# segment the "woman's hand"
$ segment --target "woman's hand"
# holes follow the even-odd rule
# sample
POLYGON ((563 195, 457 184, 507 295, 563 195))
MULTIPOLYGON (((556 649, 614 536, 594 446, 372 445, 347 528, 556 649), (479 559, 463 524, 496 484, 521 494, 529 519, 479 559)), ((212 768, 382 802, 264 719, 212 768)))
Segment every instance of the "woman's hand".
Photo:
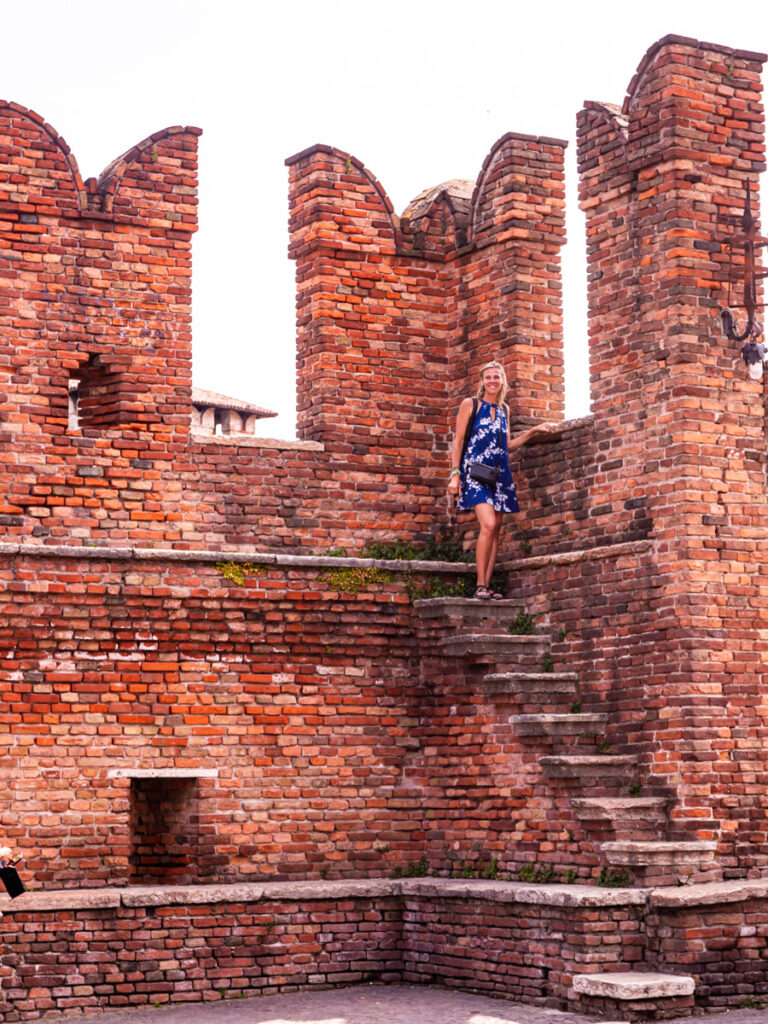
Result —
POLYGON ((448 493, 453 496, 458 495, 460 490, 460 478, 457 473, 453 473, 451 476, 447 486, 448 493))
POLYGON ((562 431, 562 424, 555 422, 549 422, 534 425, 518 435, 508 437, 508 450, 511 452, 521 447, 530 441, 555 435, 558 436, 562 431))
POLYGON ((562 424, 555 422, 548 422, 535 425, 527 432, 530 439, 549 436, 553 434, 559 434, 562 430, 562 424))

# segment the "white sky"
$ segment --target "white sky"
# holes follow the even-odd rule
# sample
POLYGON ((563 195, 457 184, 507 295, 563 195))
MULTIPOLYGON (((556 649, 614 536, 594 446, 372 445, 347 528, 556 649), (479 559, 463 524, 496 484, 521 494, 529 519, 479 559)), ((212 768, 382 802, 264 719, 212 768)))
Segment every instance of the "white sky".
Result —
POLYGON ((177 124, 203 127, 200 155, 200 230, 194 242, 194 383, 279 410, 280 418, 265 422, 265 435, 291 437, 294 432, 294 265, 287 260, 287 156, 318 142, 331 144, 360 158, 384 186, 398 214, 420 190, 456 176, 474 180, 493 142, 508 130, 568 139, 568 244, 564 251, 567 415, 578 416, 588 412, 584 241, 575 170, 575 116, 585 99, 622 102, 628 84, 648 46, 669 32, 765 53, 768 48, 768 4, 763 0, 611 0, 527 0, 378 0, 131 0, 130 4, 101 0, 0 0, 4 42, 0 66, 0 96, 35 109, 66 138, 85 178, 97 175, 113 158, 159 128, 177 124))

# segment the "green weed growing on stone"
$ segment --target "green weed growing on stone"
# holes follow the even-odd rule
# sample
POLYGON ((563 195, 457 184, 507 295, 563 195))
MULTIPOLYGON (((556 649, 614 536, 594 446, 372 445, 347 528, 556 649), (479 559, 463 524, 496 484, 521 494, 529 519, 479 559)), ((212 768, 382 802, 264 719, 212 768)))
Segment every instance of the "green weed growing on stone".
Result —
POLYGON ((600 871, 597 881, 597 885, 601 887, 618 888, 631 887, 633 883, 632 876, 624 869, 613 869, 603 866, 600 871))
POLYGON ((518 870, 518 878, 524 882, 534 884, 547 884, 552 881, 555 873, 553 865, 539 865, 532 863, 525 865, 518 870))
POLYGON ((331 589, 343 592, 356 594, 367 587, 392 582, 392 573, 373 567, 367 566, 361 567, 355 566, 353 567, 341 567, 337 569, 329 569, 320 574, 320 579, 328 584, 331 589))
POLYGON ((537 616, 529 614, 521 607, 516 616, 508 626, 508 632, 513 635, 534 635, 536 631, 535 626, 535 620, 537 616))
POLYGON ((499 862, 497 858, 492 858, 491 862, 481 871, 481 877, 487 879, 494 880, 499 877, 499 862))
POLYGON ((476 878, 476 871, 472 863, 473 862, 468 861, 460 861, 453 873, 453 877, 464 878, 476 878))
POLYGON ((390 542, 371 542, 361 551, 361 557, 372 558, 379 560, 432 561, 459 562, 465 563, 471 562, 474 558, 473 552, 464 550, 460 542, 447 540, 441 537, 430 537, 425 545, 418 545, 409 540, 397 540, 390 542))
POLYGON ((443 597, 467 597, 471 595, 474 589, 474 582, 469 576, 449 583, 443 576, 435 575, 428 576, 420 585, 409 572, 404 582, 404 587, 411 600, 427 599, 443 597))
POLYGON ((249 562, 231 562, 218 562, 213 564, 216 570, 226 579, 239 586, 243 585, 247 576, 252 575, 260 576, 265 574, 267 570, 265 566, 249 562))
POLYGON ((546 673, 553 672, 554 668, 554 662, 551 654, 548 652, 543 655, 540 668, 542 672, 546 673))
POLYGON ((628 791, 631 797, 636 797, 640 795, 641 789, 641 785, 639 781, 635 781, 630 784, 628 791))
POLYGON ((576 714, 580 713, 582 709, 582 703, 581 698, 577 698, 573 700, 570 706, 570 713, 576 714))
POLYGON ((426 855, 423 855, 418 862, 409 862, 405 868, 399 866, 395 867, 392 873, 392 878, 426 877, 429 872, 426 855))
POLYGON ((568 884, 566 885, 574 884, 576 877, 576 873, 575 869, 571 868, 565 872, 563 879, 563 884, 568 884))

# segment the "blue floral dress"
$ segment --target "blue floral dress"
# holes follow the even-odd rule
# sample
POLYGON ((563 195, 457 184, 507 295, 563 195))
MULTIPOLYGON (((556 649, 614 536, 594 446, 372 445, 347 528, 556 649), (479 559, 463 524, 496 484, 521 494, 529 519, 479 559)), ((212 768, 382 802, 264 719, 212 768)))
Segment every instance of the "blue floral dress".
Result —
POLYGON ((482 503, 491 504, 496 511, 512 513, 520 511, 509 464, 507 419, 503 408, 480 400, 461 469, 462 486, 457 505, 458 510, 466 510, 482 503), (469 464, 474 461, 491 466, 500 466, 501 471, 494 489, 468 476, 469 464), (491 413, 493 408, 497 411, 492 419, 491 413))

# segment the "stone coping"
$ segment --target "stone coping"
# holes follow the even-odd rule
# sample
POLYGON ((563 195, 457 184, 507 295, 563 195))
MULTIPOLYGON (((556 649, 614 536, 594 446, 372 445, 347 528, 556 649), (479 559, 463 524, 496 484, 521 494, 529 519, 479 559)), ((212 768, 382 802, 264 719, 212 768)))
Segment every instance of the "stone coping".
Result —
POLYGON ((218 769, 193 768, 187 769, 179 769, 159 768, 151 769, 129 768, 108 769, 107 777, 117 779, 123 778, 134 779, 185 779, 218 778, 218 769))
POLYGON ((547 554, 512 560, 505 560, 497 567, 503 571, 516 571, 540 568, 551 565, 573 564, 582 561, 615 558, 639 554, 651 549, 653 541, 649 539, 644 540, 621 543, 547 554))
MULTIPOLYGON (((220 562, 249 563, 293 569, 359 568, 372 567, 397 572, 418 572, 436 574, 475 574, 474 563, 419 560, 393 560, 351 557, 334 557, 319 555, 301 555, 270 551, 220 550, 72 545, 46 545, 22 543, 0 543, 0 558, 18 556, 44 558, 64 558, 115 561, 215 563, 220 562)), ((586 560, 613 558, 645 552, 651 548, 652 540, 638 541, 551 554, 504 562, 498 567, 505 571, 518 571, 539 568, 550 565, 568 564, 586 560)), ((467 599, 456 598, 456 603, 460 604, 467 599)), ((516 600, 510 599, 510 605, 514 605, 516 600)))
POLYGON ((647 901, 648 889, 606 888, 589 885, 571 885, 559 884, 539 885, 516 882, 470 879, 421 878, 400 880, 400 892, 404 896, 456 899, 469 899, 496 902, 565 907, 590 907, 640 905, 647 901))
POLYGON ((56 890, 27 892, 14 900, 0 895, 0 910, 5 913, 170 905, 190 905, 276 901, 330 900, 365 898, 395 898, 468 899, 502 903, 567 907, 649 906, 655 908, 685 908, 768 898, 768 878, 653 888, 603 888, 593 885, 540 885, 506 881, 423 877, 407 879, 314 880, 177 886, 131 886, 119 888, 56 890))
POLYGON ((572 907, 590 907, 639 905, 647 902, 648 889, 609 889, 583 885, 534 885, 517 882, 431 878, 395 879, 372 878, 359 880, 265 882, 178 886, 133 886, 117 888, 57 890, 26 892, 14 900, 0 896, 0 910, 6 915, 11 913, 124 907, 177 906, 223 903, 284 902, 370 898, 414 898, 469 899, 495 902, 572 907))
POLYGON ((541 906, 584 907, 614 906, 687 907, 740 902, 753 899, 768 899, 768 878, 707 883, 702 885, 660 887, 655 889, 604 889, 597 886, 573 885, 530 885, 523 882, 502 882, 480 879, 453 879, 420 878, 416 879, 344 879, 332 881, 231 883, 226 885, 160 886, 132 886, 110 889, 69 889, 29 892, 13 899, 0 895, 0 909, 4 913, 86 909, 125 906, 178 906, 211 903, 245 903, 283 901, 395 898, 468 899, 502 903, 537 904, 541 906))
POLYGON ((326 450, 324 443, 315 441, 294 439, 293 440, 257 437, 253 435, 218 435, 208 434, 192 431, 190 435, 190 444, 258 448, 288 451, 311 451, 322 452, 326 450))
POLYGON ((341 568, 357 568, 372 567, 386 569, 390 571, 462 574, 474 574, 475 566, 471 563, 418 560, 392 560, 365 558, 286 554, 272 551, 183 550, 170 548, 156 548, 59 545, 51 546, 20 543, 0 543, 0 558, 18 556, 45 558, 66 558, 117 561, 133 560, 147 562, 255 563, 266 567, 273 566, 292 569, 341 568))
POLYGON ((741 902, 758 899, 768 899, 768 877, 757 879, 743 879, 670 887, 661 887, 651 891, 649 903, 652 908, 681 908, 741 902))

